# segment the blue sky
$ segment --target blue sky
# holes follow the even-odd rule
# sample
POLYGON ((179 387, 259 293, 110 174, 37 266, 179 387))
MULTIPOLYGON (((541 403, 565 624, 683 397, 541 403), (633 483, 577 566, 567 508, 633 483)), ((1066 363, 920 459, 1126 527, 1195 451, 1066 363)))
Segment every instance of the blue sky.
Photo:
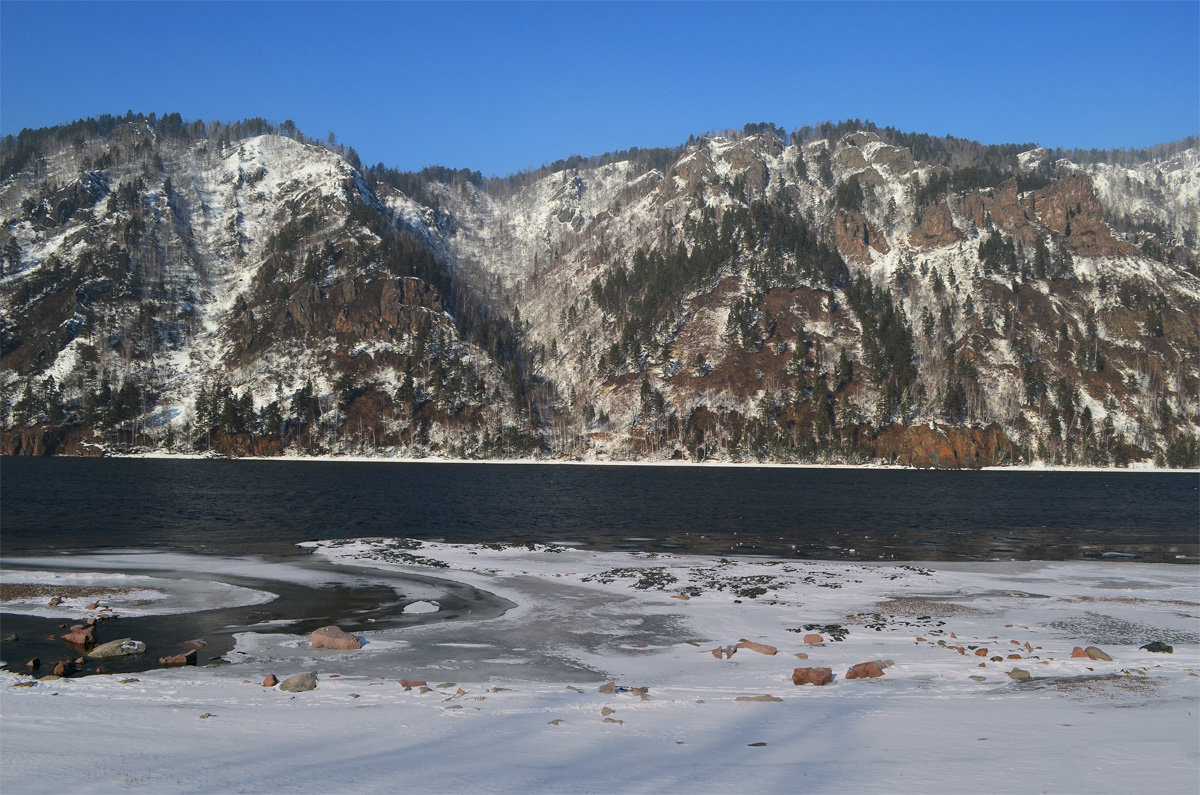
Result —
POLYGON ((475 3, 323 2, 219 3, 13 2, 0 2, 0 132, 7 134, 102 113, 179 112, 187 119, 291 118, 311 137, 333 132, 367 161, 414 169, 435 163, 501 175, 573 154, 683 143, 691 133, 737 128, 750 121, 771 121, 789 129, 826 120, 861 118, 911 131, 954 135, 991 143, 1035 141, 1047 146, 1140 147, 1197 133, 1200 125, 1200 2, 957 3, 475 3))

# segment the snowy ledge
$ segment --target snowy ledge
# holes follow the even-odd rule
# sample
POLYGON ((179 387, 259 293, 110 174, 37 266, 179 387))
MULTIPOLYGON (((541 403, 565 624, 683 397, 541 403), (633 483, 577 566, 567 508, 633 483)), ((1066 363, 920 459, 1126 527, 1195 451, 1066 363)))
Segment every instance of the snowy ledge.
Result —
POLYGON ((466 583, 509 599, 517 606, 497 618, 427 625, 366 635, 366 651, 316 654, 284 638, 246 639, 246 662, 215 668, 43 681, 3 672, 3 791, 207 790, 248 792, 362 790, 552 792, 694 791, 696 787, 754 786, 767 791, 1066 792, 1191 791, 1200 772, 1200 592, 1193 569, 1166 564, 1081 562, 857 564, 580 550, 569 546, 455 545, 390 538, 306 544, 332 561, 402 570, 466 583), (317 689, 294 694, 261 686, 265 672, 284 678, 304 670, 317 674, 317 689), (824 686, 792 684, 796 667, 830 668, 834 679, 824 686), (882 677, 849 679, 852 665, 879 660, 882 677), (1075 646, 1101 648, 1112 660, 1072 657, 1075 646), (1153 640, 1173 645, 1170 655, 1139 649, 1153 640))

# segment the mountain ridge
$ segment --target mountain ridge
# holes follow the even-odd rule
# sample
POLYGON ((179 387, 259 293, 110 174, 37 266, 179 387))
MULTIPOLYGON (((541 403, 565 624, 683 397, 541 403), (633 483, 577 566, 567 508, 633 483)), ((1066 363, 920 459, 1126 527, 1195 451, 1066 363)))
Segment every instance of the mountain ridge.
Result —
POLYGON ((5 271, 0 281, 4 452, 39 451, 35 429, 88 438, 100 449, 218 450, 228 453, 330 452, 473 457, 645 458, 898 462, 918 466, 974 466, 1015 463, 1196 465, 1200 277, 1197 270, 1200 164, 1194 138, 1145 151, 1077 154, 1078 163, 1044 150, 912 135, 857 122, 785 132, 773 125, 749 125, 738 135, 694 138, 682 146, 573 159, 502 179, 436 167, 416 174, 363 166, 351 148, 337 151, 260 120, 215 127, 171 117, 111 121, 5 139, 0 200, 5 271))

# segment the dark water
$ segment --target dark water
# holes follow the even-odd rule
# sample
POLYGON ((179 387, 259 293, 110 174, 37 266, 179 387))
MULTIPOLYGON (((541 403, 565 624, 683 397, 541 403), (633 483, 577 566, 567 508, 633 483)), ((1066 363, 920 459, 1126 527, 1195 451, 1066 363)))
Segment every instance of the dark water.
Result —
POLYGON ((1087 559, 1130 554, 1146 561, 1194 560, 1200 552, 1200 478, 1194 473, 1005 472, 758 468, 724 468, 170 460, 120 459, 113 460, 6 458, 0 463, 0 554, 5 558, 46 551, 106 548, 165 548, 221 554, 303 554, 292 545, 305 540, 375 536, 402 536, 463 542, 581 542, 595 548, 669 549, 847 559, 1087 559))
MULTIPOLYGON (((421 579, 374 571, 359 580, 294 546, 300 541, 371 536, 399 536, 465 542, 560 542, 600 549, 668 550, 852 560, 1091 559, 1196 562, 1200 553, 1200 480, 1195 473, 1081 473, 877 471, 794 469, 236 461, 25 459, 0 460, 0 555, 5 569, 42 568, 32 556, 61 558, 65 567, 86 566, 70 553, 97 552, 117 558, 123 550, 154 550, 189 553, 187 570, 142 570, 136 573, 213 580, 276 593, 278 598, 265 604, 168 616, 118 618, 102 629, 101 640, 132 636, 148 643, 148 654, 105 665, 108 672, 144 670, 194 637, 208 641, 200 661, 213 661, 233 650, 235 632, 260 622, 274 622, 270 631, 300 634, 332 622, 352 631, 498 614, 508 606, 493 596, 461 585, 444 585, 438 614, 403 615, 404 589, 421 579), (260 556, 272 571, 290 567, 329 569, 329 580, 297 585, 269 577, 237 577, 220 571, 230 556, 260 556)), ((37 655, 47 662, 76 655, 54 638, 64 631, 60 620, 0 613, 0 632, 20 639, 0 643, 0 657, 17 666, 37 655)))

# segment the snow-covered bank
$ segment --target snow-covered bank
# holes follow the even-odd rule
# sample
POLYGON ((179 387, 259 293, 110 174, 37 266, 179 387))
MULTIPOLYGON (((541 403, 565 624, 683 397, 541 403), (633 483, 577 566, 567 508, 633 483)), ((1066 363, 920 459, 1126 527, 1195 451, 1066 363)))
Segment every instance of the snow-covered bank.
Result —
POLYGON ((362 651, 312 650, 303 636, 244 634, 226 667, 48 681, 1 673, 3 791, 230 791, 680 791, 737 786, 771 791, 1106 792, 1193 790, 1200 771, 1200 590, 1192 567, 1114 562, 877 565, 586 551, 568 547, 495 547, 377 539, 312 544, 326 558, 462 581, 517 604, 500 617, 359 633, 368 644, 362 651), (293 694, 260 686, 267 672, 283 678, 305 670, 318 674, 317 690, 293 694), (791 684, 794 667, 831 667, 834 681, 822 687, 791 684), (852 664, 891 660, 877 679, 846 679, 852 664), (1073 647, 1100 646, 1113 660, 1071 658, 1073 647), (1172 655, 1141 650, 1151 640, 1172 644, 1172 655), (742 640, 778 648, 774 655, 760 653, 742 640), (1030 673, 1027 682, 1010 678, 1014 667, 1030 673), (428 682, 406 690, 399 680, 428 682))
POLYGON ((417 457, 382 455, 298 455, 230 457, 202 454, 150 452, 129 454, 108 454, 112 458, 191 460, 270 461, 280 462, 442 464, 575 466, 695 468, 723 468, 847 470, 964 471, 993 472, 1132 473, 1187 473, 1200 474, 1200 469, 1162 469, 1148 462, 1137 462, 1125 467, 1066 466, 1047 464, 986 466, 977 469, 935 470, 895 464, 873 463, 860 464, 846 463, 833 463, 733 461, 712 459, 699 461, 677 459, 535 458, 495 458, 481 459, 434 456, 417 457))

